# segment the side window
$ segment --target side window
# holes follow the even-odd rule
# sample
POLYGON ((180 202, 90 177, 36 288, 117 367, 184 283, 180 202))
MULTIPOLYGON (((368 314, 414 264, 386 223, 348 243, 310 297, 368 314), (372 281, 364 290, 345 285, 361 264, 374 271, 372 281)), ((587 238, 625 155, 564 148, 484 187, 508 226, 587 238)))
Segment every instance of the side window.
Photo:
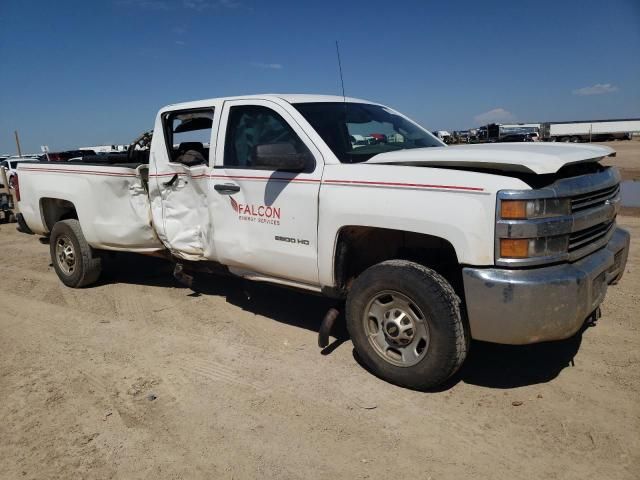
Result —
POLYGON ((296 153, 303 153, 308 151, 306 146, 285 120, 276 112, 266 107, 258 106, 233 106, 230 110, 226 134, 224 154, 224 166, 247 168, 253 167, 253 160, 255 156, 257 145, 290 144, 296 153))
POLYGON ((204 165, 209 164, 210 142, 212 135, 212 127, 214 112, 213 108, 171 112, 165 115, 164 122, 165 135, 170 162, 183 164, 187 166, 204 165))

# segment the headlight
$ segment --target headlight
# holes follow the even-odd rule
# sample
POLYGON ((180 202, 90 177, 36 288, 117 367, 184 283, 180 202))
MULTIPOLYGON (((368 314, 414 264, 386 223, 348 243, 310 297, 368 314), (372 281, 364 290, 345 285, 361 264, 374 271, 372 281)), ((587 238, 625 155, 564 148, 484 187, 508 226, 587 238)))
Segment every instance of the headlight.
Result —
POLYGON ((568 246, 568 235, 560 235, 560 236, 536 238, 526 239, 528 238, 500 238, 500 257, 506 259, 519 259, 551 256, 566 253, 568 246))
POLYGON ((500 215, 502 219, 507 219, 511 220, 518 219, 530 219, 569 215, 571 212, 571 206, 569 198, 553 198, 549 199, 511 200, 501 200, 500 209, 500 215))

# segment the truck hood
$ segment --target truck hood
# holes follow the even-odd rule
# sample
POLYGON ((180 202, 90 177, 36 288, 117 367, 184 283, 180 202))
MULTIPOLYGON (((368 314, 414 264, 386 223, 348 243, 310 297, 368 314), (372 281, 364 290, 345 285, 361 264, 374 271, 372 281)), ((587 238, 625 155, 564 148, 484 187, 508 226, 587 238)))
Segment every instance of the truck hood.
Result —
POLYGON ((495 169, 503 171, 542 174, 550 174, 555 173, 565 165, 583 162, 596 162, 607 156, 615 156, 615 151, 608 147, 597 145, 578 145, 559 143, 553 143, 532 142, 530 143, 517 143, 485 144, 411 149, 382 153, 374 156, 365 163, 374 164, 395 164, 411 166, 458 167, 485 169, 495 169))

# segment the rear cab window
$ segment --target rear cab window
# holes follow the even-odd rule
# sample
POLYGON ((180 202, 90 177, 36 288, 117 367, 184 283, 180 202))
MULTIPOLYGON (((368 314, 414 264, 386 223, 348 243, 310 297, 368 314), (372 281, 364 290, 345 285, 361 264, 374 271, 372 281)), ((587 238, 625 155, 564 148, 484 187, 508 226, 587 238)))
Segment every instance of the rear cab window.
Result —
POLYGON ((209 165, 210 159, 210 144, 212 136, 212 129, 214 114, 214 108, 202 108, 170 112, 165 115, 163 121, 167 148, 170 162, 182 164, 188 167, 200 165, 209 165))

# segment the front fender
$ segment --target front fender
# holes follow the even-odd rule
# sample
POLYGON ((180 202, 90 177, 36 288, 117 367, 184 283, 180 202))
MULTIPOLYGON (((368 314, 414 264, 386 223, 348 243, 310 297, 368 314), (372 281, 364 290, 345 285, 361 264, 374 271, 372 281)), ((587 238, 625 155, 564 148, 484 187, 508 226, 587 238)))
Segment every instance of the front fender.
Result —
POLYGON ((368 226, 431 235, 448 241, 453 247, 460 263, 471 265, 492 265, 494 261, 494 236, 496 191, 505 188, 530 188, 517 179, 474 172, 418 167, 356 164, 348 165, 327 166, 320 193, 319 244, 319 269, 321 285, 335 286, 333 266, 337 237, 343 226, 368 226))

